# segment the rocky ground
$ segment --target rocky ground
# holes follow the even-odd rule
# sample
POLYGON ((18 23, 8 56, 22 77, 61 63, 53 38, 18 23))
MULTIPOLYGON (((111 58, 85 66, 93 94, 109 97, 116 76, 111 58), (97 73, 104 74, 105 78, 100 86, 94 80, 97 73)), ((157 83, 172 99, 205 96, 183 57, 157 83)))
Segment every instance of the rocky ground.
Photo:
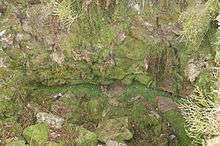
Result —
POLYGON ((215 0, 202 1, 182 0, 133 1, 121 0, 28 0, 0 0, 0 146, 147 146, 195 146, 206 145, 210 146, 219 145, 220 123, 218 104, 219 100, 219 43, 219 2, 215 0))

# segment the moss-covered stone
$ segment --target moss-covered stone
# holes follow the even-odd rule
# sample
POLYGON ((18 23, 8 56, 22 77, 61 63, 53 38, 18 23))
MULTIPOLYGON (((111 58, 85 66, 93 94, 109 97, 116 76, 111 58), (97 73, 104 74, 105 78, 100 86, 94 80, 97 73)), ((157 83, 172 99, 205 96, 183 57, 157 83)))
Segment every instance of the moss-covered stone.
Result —
POLYGON ((131 120, 136 124, 137 124, 140 129, 154 129, 158 136, 158 131, 160 134, 160 126, 159 126, 160 124, 159 119, 155 118, 157 117, 151 116, 150 117, 149 112, 144 105, 140 103, 141 104, 137 104, 133 105, 133 107, 131 113, 131 120))
POLYGON ((88 102, 86 106, 86 111, 88 112, 85 112, 89 115, 87 115, 89 119, 91 119, 93 121, 100 120, 102 117, 102 113, 104 104, 100 101, 103 99, 99 98, 101 99, 92 99, 88 102))
POLYGON ((133 135, 128 129, 128 119, 127 117, 123 117, 121 118, 111 119, 105 120, 99 123, 98 128, 97 126, 96 133, 97 135, 99 140, 103 142, 107 142, 109 140, 116 140, 120 141, 129 140, 131 139, 133 135))
POLYGON ((96 146, 98 141, 97 138, 96 134, 82 127, 77 127, 76 131, 78 134, 76 141, 76 146, 86 146, 90 145, 92 146, 96 146))
POLYGON ((19 108, 16 102, 12 100, 8 99, 10 100, 7 100, 3 98, 1 99, 0 100, 0 113, 2 113, 0 116, 0 118, 1 120, 14 117, 16 118, 17 116, 18 108, 19 108))
MULTIPOLYGON (((0 17, 0 32, 7 30, 0 38, 0 88, 0 97, 10 97, 14 101, 0 101, 0 120, 5 119, 21 120, 20 113, 16 111, 18 105, 28 110, 27 105, 33 102, 39 104, 41 108, 48 111, 55 112, 54 105, 59 102, 68 113, 65 117, 67 121, 76 125, 81 125, 89 122, 96 124, 103 120, 96 131, 104 135, 101 141, 106 141, 109 133, 102 130, 116 130, 112 137, 118 140, 125 140, 130 139, 132 135, 127 128, 129 124, 125 119, 118 117, 127 116, 129 120, 137 124, 138 130, 142 129, 144 133, 149 132, 149 137, 158 137, 162 129, 160 119, 150 116, 151 109, 141 103, 145 101, 155 111, 157 95, 175 97, 168 93, 160 91, 157 87, 158 82, 164 79, 175 81, 173 87, 178 88, 171 90, 177 92, 184 79, 182 71, 191 57, 201 53, 206 54, 211 52, 209 30, 211 26, 210 23, 214 18, 219 9, 217 0, 209 0, 200 4, 192 0, 188 0, 189 7, 182 1, 170 0, 145 1, 109 0, 79 0, 75 1, 71 0, 54 1, 42 0, 16 0, 4 2, 7 6, 4 10, 0 7, 0 11, 4 11, 0 17), (121 92, 113 95, 117 104, 107 105, 107 95, 103 95, 99 87, 103 85, 110 85, 118 81, 129 86, 121 92), (55 101, 51 96, 59 93, 70 94, 70 97, 55 101), (178 15, 182 21, 177 23, 178 15), (144 100, 140 100, 137 98, 142 96, 144 100), (143 83, 137 85, 136 81, 143 83), (119 127, 125 130, 120 131, 119 127), (179 39, 182 35, 184 39, 179 39)), ((182 144, 189 143, 187 137, 178 123, 184 123, 178 114, 169 111, 164 113, 164 118, 172 124, 182 144)), ((209 76, 203 74, 196 84, 206 89, 209 76)), ((36 125, 25 130, 26 139, 30 139, 29 131, 34 131, 36 125)), ((156 138, 150 138, 153 142, 156 138)))
POLYGON ((13 141, 7 144, 6 146, 30 146, 28 145, 27 145, 25 141, 23 140, 17 140, 13 141))
POLYGON ((44 144, 48 141, 49 131, 47 124, 43 123, 38 124, 34 125, 33 125, 24 129, 23 134, 24 138, 26 139, 28 143, 34 146, 39 146, 44 144))
POLYGON ((176 110, 173 110, 169 111, 163 114, 163 118, 170 124, 178 138, 180 142, 180 145, 183 146, 188 146, 190 145, 192 141, 191 140, 187 134, 185 130, 184 123, 185 123, 184 119, 183 119, 181 114, 177 111, 176 110))
MULTIPOLYGON (((209 0, 204 4, 196 4, 188 9, 188 10, 184 12, 180 15, 180 19, 183 26, 183 30, 181 33, 185 42, 185 47, 183 47, 180 51, 181 64, 186 65, 187 61, 193 56, 196 56, 200 54, 194 54, 199 51, 201 52, 209 50, 206 48, 208 47, 203 48, 202 45, 207 33, 210 28, 210 22, 214 20, 219 10, 219 3, 215 0, 209 0)), ((205 43, 208 44, 209 40, 206 40, 205 43)), ((207 51, 206 53, 207 56, 207 51)))

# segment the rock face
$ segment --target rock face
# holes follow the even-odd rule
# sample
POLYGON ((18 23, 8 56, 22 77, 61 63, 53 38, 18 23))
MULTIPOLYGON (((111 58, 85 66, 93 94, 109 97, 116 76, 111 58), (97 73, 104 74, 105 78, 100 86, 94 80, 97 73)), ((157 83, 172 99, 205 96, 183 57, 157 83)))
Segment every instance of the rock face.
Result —
POLYGON ((64 122, 64 119, 52 114, 50 114, 43 112, 39 112, 39 114, 38 112, 36 116, 37 118, 37 122, 40 123, 45 122, 49 125, 56 128, 61 128, 64 122))
POLYGON ((167 97, 159 96, 155 97, 157 98, 158 110, 163 113, 164 113, 170 110, 178 108, 177 107, 177 103, 176 103, 171 99, 167 97))
POLYGON ((47 142, 48 138, 49 130, 47 124, 43 123, 38 124, 34 125, 33 125, 24 129, 23 134, 24 138, 26 139, 28 143, 35 145, 42 145, 47 142))
POLYGON ((202 71, 205 66, 207 65, 207 61, 205 60, 207 60, 211 57, 207 56, 206 58, 198 60, 193 59, 189 60, 188 64, 185 71, 185 75, 186 75, 190 82, 194 82, 199 75, 202 71))
POLYGON ((77 127, 77 130, 76 130, 78 134, 78 136, 76 140, 76 146, 96 146, 98 141, 97 138, 96 134, 82 127, 77 127))
POLYGON ((127 140, 131 139, 133 137, 132 133, 128 130, 128 119, 127 117, 123 117, 121 118, 111 119, 104 121, 100 122, 96 131, 96 133, 98 136, 98 140, 102 141, 100 142, 105 142, 105 143, 109 140, 121 140, 119 141, 127 140))

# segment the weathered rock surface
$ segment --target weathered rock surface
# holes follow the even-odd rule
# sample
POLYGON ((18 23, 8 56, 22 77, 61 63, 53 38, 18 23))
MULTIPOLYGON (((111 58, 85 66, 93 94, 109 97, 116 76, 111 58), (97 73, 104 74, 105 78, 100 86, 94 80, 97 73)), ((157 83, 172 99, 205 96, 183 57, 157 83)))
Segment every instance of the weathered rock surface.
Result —
POLYGON ((24 129, 23 134, 24 137, 27 141, 29 143, 35 145, 33 144, 38 145, 42 145, 47 142, 49 133, 49 130, 47 124, 43 123, 38 124, 34 125, 33 125, 24 129))
POLYGON ((164 113, 170 110, 175 109, 179 106, 177 106, 177 103, 176 103, 171 99, 167 97, 159 96, 155 97, 157 98, 158 110, 163 113, 164 113))
POLYGON ((52 114, 50 114, 43 112, 39 112, 39 114, 38 112, 36 116, 37 118, 37 122, 40 123, 45 122, 49 125, 56 128, 61 128, 64 122, 64 119, 52 114))
POLYGON ((103 142, 107 142, 109 140, 128 140, 132 138, 133 136, 133 135, 128 129, 128 119, 127 117, 123 117, 121 118, 111 119, 100 122, 96 131, 97 136, 98 134, 98 139, 103 142))
POLYGON ((209 56, 205 57, 207 58, 197 59, 199 60, 193 59, 189 60, 188 63, 187 68, 186 66, 185 74, 189 80, 190 82, 194 82, 199 75, 202 71, 205 66, 206 68, 207 62, 207 61, 209 58, 209 56))
POLYGON ((77 127, 76 132, 77 130, 78 136, 76 140, 76 146, 96 146, 98 141, 97 138, 96 134, 82 127, 77 127))

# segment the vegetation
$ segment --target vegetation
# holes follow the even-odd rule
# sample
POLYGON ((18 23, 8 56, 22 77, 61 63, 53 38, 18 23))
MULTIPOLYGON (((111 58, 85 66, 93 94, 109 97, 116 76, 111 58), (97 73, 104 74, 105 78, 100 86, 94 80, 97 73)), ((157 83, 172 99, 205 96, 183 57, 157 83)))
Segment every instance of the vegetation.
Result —
POLYGON ((37 146, 49 145, 60 146, 74 145, 81 146, 111 145, 108 143, 118 143, 133 146, 194 146, 207 145, 207 140, 220 135, 219 100, 220 90, 219 80, 220 14, 220 4, 218 0, 156 0, 36 0, 0 0, 0 145, 37 146))

